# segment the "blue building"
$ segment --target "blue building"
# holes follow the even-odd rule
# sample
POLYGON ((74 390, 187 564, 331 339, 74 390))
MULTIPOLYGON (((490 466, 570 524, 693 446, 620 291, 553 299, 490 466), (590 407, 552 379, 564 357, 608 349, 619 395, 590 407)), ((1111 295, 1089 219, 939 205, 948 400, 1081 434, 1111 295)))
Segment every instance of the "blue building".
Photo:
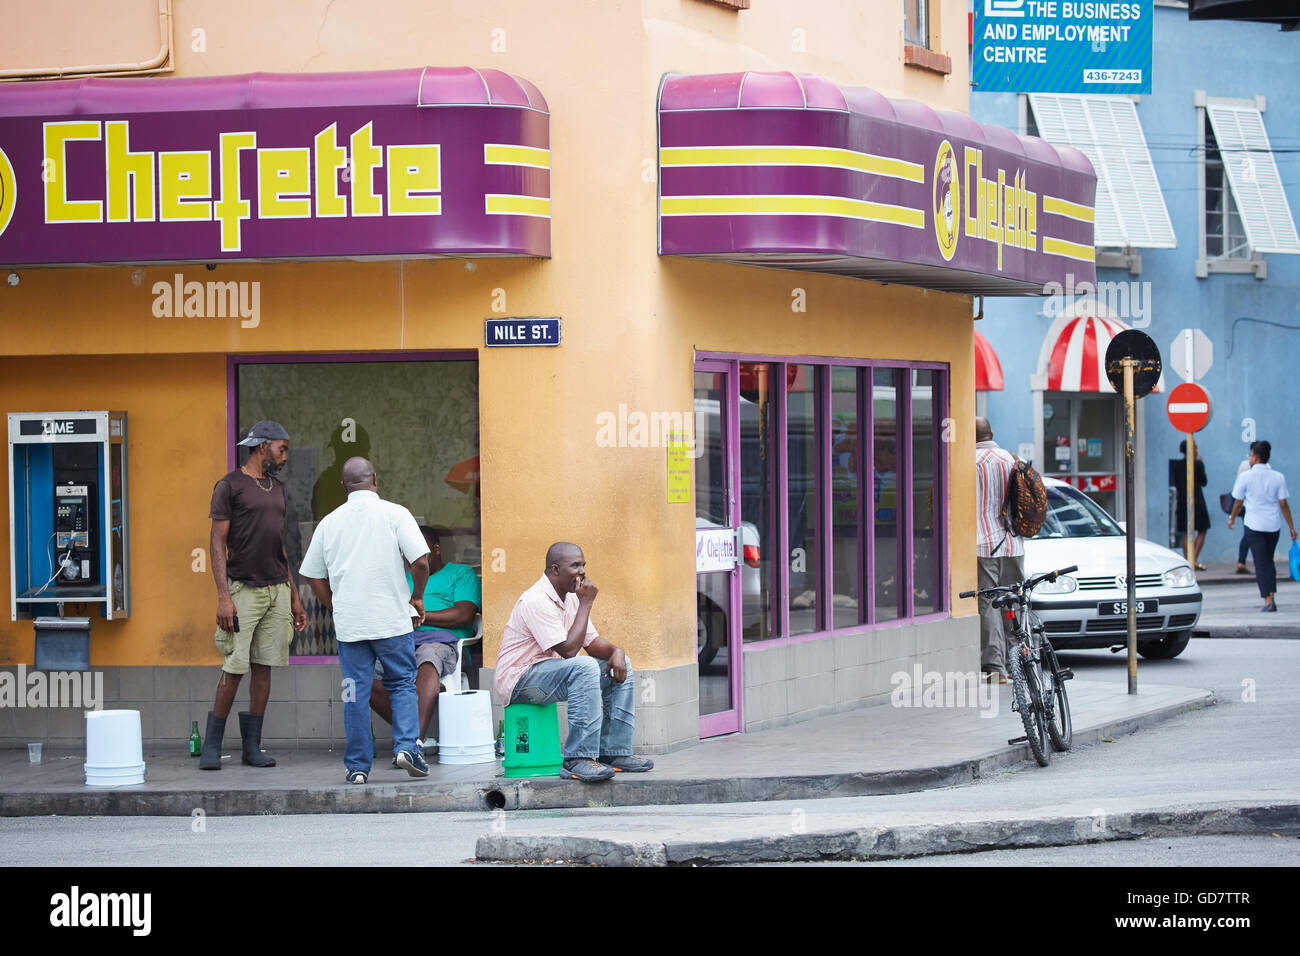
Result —
POLYGON ((1196 377, 1212 396, 1213 420, 1195 437, 1209 477, 1205 493, 1212 523, 1201 560, 1235 560, 1240 529, 1229 533, 1217 497, 1230 489, 1252 439, 1268 439, 1274 447, 1272 464, 1300 488, 1300 438, 1295 396, 1300 393, 1300 246, 1293 213, 1300 205, 1300 35, 1271 25, 1245 22, 1190 22, 1186 4, 1157 0, 1154 13, 1153 94, 1138 97, 971 92, 971 116, 1080 149, 1088 155, 1097 171, 1096 236, 1097 288, 1050 290, 1046 299, 988 299, 977 327, 996 352, 1005 376, 1005 391, 981 393, 976 404, 988 415, 1000 444, 1032 460, 1044 473, 1070 480, 1122 520, 1132 520, 1139 535, 1166 544, 1173 538, 1169 464, 1184 437, 1167 420, 1166 398, 1187 358, 1182 330, 1194 330, 1195 353, 1212 355, 1208 371, 1196 377), (1137 402, 1136 513, 1124 515, 1122 404, 1099 367, 1112 334, 1125 327, 1141 328, 1155 340, 1165 365, 1161 391, 1137 402))

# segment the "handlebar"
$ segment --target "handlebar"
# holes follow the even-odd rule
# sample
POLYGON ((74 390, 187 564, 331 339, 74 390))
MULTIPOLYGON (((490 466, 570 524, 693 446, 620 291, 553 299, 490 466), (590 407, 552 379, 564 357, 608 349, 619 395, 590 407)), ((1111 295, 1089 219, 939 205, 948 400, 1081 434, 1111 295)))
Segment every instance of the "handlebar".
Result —
POLYGON ((1045 581, 1055 581, 1059 575, 1072 573, 1080 569, 1076 564, 1068 567, 1047 572, 1013 585, 1007 585, 961 592, 958 598, 965 599, 982 595, 998 595, 1016 593, 1026 593, 1045 581))

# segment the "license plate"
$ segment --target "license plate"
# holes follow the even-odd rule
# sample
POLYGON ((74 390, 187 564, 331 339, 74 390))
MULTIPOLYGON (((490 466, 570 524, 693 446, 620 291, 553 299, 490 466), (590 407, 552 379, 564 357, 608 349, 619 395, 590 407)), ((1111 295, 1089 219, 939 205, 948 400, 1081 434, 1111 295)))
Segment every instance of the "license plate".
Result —
MULTIPOLYGON (((1102 615, 1127 615, 1127 601, 1115 601, 1113 602, 1099 602, 1098 607, 1098 613, 1102 615)), ((1140 615, 1154 612, 1158 610, 1158 598, 1136 600, 1135 605, 1135 613, 1140 615)))

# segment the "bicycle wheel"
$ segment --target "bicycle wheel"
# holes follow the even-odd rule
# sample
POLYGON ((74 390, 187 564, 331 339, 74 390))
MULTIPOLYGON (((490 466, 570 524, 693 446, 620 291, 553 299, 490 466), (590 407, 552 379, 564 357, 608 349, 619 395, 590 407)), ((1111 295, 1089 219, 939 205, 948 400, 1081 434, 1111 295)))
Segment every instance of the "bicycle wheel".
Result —
POLYGON ((1037 763, 1044 768, 1050 764, 1050 754, 1046 720, 1042 710, 1040 685, 1031 662, 1027 660, 1028 649, 1025 645, 1017 643, 1012 649, 1010 665, 1013 691, 1016 707, 1020 714, 1030 748, 1037 763))
POLYGON ((1072 722, 1065 683, 1059 676, 1061 669, 1054 649, 1045 639, 1040 650, 1043 660, 1045 673, 1049 674, 1052 690, 1050 698, 1046 703, 1048 708, 1047 730, 1053 749, 1059 752, 1069 751, 1072 740, 1072 722))

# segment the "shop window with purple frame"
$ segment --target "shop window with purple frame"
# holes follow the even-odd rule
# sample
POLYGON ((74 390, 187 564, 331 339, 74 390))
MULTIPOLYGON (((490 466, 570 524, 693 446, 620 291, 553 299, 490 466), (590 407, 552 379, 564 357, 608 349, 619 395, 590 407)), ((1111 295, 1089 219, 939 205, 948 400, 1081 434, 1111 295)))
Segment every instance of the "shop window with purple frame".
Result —
POLYGON ((939 466, 940 460, 935 410, 941 407, 937 373, 929 369, 911 369, 910 429, 911 439, 911 490, 912 612, 915 617, 943 610, 942 573, 939 466))
POLYGON ((822 609, 824 604, 821 581, 820 505, 823 481, 819 450, 819 438, 825 427, 819 407, 819 365, 796 365, 794 379, 787 387, 787 497, 790 635, 798 635, 822 631, 822 609))

